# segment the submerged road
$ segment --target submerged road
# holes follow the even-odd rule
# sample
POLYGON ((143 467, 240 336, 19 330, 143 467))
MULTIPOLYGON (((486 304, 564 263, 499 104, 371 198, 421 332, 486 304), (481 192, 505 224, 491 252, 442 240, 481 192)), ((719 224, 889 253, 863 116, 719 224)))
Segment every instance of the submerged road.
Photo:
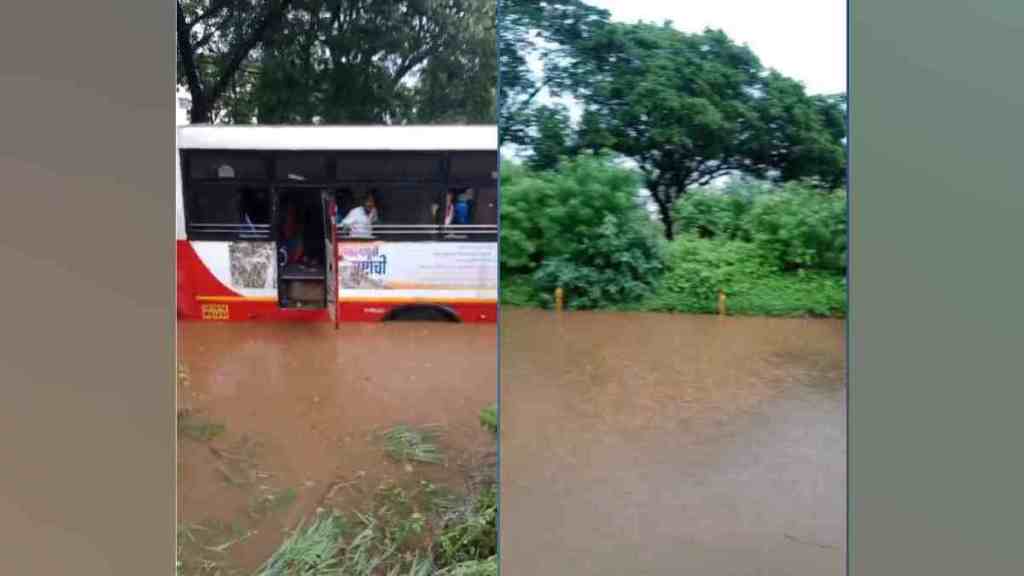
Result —
POLYGON ((737 575, 838 576, 844 573, 846 473, 845 399, 845 350, 843 322, 832 320, 740 318, 618 313, 570 313, 560 317, 548 312, 505 309, 502 314, 501 556, 503 576, 556 575, 737 575))

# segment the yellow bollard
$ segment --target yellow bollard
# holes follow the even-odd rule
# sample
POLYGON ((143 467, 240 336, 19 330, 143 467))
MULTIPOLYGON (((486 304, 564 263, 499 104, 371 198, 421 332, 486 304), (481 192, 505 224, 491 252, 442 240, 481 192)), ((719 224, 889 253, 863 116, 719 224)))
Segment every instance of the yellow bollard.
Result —
POLYGON ((718 296, 718 315, 727 315, 726 297, 725 292, 720 290, 718 296))
POLYGON ((560 312, 563 308, 564 297, 563 290, 561 287, 555 289, 555 310, 560 312))

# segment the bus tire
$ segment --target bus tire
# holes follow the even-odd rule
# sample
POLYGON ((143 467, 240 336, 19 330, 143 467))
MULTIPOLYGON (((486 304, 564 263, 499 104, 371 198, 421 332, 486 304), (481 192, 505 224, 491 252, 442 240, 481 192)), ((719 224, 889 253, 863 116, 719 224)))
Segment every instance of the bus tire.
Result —
POLYGON ((447 307, 436 305, 408 305, 394 308, 385 315, 382 320, 386 322, 397 321, 403 321, 450 322, 457 323, 461 321, 457 313, 447 307))

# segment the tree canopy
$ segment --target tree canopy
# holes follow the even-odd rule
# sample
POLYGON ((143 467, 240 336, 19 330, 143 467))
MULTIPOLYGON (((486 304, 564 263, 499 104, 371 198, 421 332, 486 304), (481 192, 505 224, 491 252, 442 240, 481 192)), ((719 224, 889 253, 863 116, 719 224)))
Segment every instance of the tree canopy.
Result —
MULTIPOLYGON (((502 6, 517 20, 514 26, 501 25, 502 36, 509 32, 513 39, 532 37, 521 29, 533 25, 534 35, 557 47, 542 49, 543 76, 527 81, 518 77, 527 72, 510 72, 510 88, 502 87, 502 117, 509 140, 529 147, 534 168, 552 168, 561 156, 606 149, 636 162, 670 239, 673 233, 673 205, 690 189, 708 184, 721 176, 739 173, 776 181, 805 180, 833 190, 845 183, 845 96, 808 96, 800 83, 764 67, 752 50, 734 43, 724 32, 713 30, 690 34, 665 25, 611 23, 605 13, 575 1, 537 3, 508 0, 502 6), (583 110, 579 124, 571 127, 558 105, 533 103, 530 96, 543 86, 573 97, 583 110)), ((528 62, 526 41, 502 41, 502 61, 528 62)))
POLYGON ((177 0, 178 26, 178 80, 192 95, 191 122, 200 123, 219 118, 231 123, 482 123, 495 121, 497 72, 495 0, 177 0))

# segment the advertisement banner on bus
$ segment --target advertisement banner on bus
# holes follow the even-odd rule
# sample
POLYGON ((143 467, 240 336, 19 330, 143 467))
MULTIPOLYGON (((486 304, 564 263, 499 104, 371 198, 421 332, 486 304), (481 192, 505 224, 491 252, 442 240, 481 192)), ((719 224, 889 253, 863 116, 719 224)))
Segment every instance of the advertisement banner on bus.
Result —
POLYGON ((368 242, 341 242, 339 246, 339 266, 341 291, 406 291, 413 290, 497 292, 497 244, 473 242, 458 243, 442 242, 402 243, 368 242))

